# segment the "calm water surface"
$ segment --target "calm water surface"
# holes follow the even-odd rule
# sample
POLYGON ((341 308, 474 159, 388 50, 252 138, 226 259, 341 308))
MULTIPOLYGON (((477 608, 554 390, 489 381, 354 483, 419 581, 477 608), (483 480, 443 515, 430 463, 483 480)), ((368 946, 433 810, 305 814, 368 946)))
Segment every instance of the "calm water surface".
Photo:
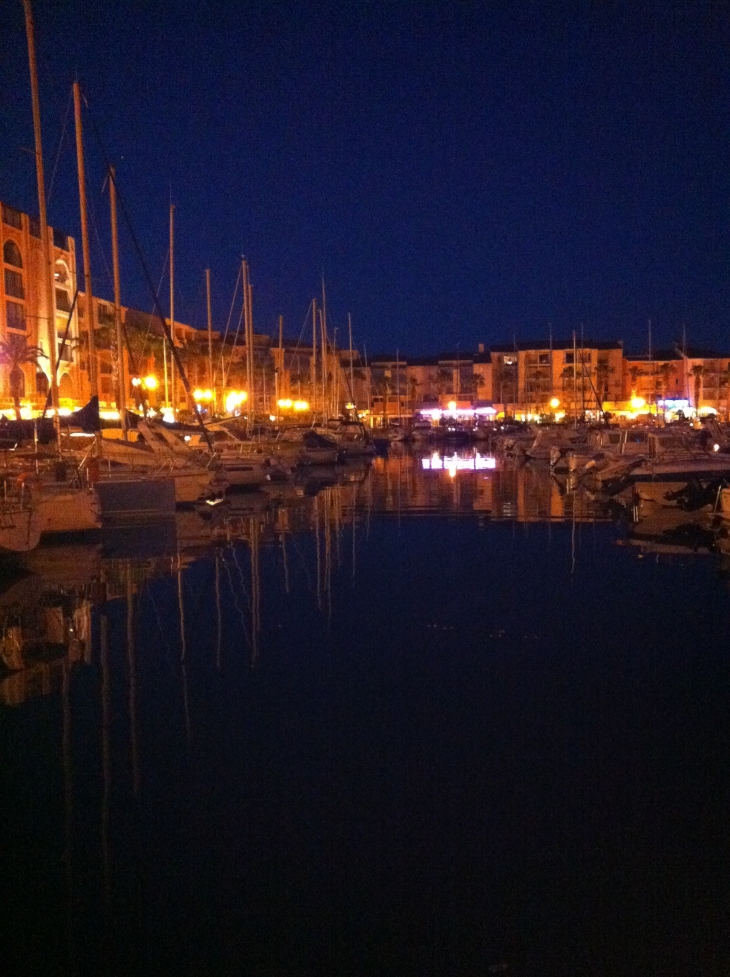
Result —
POLYGON ((617 518, 537 469, 494 467, 467 453, 461 460, 398 455, 301 485, 238 498, 209 522, 184 512, 173 529, 111 536, 100 544, 44 548, 2 571, 3 680, 0 686, 0 906, 3 922, 3 974, 347 975, 726 975, 730 970, 728 939, 729 597, 723 558, 677 549, 669 556, 633 547, 617 518))

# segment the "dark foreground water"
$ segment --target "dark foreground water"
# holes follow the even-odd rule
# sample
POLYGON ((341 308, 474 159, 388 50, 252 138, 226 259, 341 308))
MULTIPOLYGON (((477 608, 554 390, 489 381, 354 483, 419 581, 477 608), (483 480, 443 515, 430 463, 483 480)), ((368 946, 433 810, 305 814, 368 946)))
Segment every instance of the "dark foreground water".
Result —
POLYGON ((249 496, 213 527, 186 513, 177 529, 181 553, 150 538, 37 552, 21 572, 6 568, 3 650, 13 667, 0 687, 0 905, 2 974, 349 975, 725 975, 730 972, 728 805, 730 774, 728 651, 730 603, 723 565, 713 556, 647 556, 623 543, 626 531, 537 471, 425 470, 420 459, 397 457, 346 474, 347 481, 285 500, 249 496))

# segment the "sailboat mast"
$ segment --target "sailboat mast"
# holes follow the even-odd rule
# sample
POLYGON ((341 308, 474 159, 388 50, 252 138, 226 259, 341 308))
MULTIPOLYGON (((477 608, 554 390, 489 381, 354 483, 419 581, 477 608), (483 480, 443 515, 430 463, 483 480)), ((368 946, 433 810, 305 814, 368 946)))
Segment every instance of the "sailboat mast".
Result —
POLYGON ((248 310, 249 332, 249 345, 250 353, 249 362, 251 391, 253 400, 252 405, 252 420, 255 420, 256 394, 255 361, 254 334, 252 303, 252 286, 250 278, 250 270, 247 264, 247 288, 248 310))
MULTIPOLYGON (((170 329, 171 345, 174 345, 175 339, 174 282, 174 205, 170 202, 169 211, 169 247, 170 251, 169 264, 170 294, 170 329)), ((177 402, 175 380, 175 367, 174 356, 171 356, 170 365, 170 382, 171 402, 170 404, 174 418, 177 407, 177 402)))
POLYGON ((371 429, 373 424, 371 413, 372 405, 372 387, 370 370, 368 366, 367 349, 365 342, 363 347, 364 359, 364 364, 366 376, 367 388, 367 407, 370 418, 371 429))
POLYGON ((326 422, 328 409, 327 400, 327 376, 328 372, 327 361, 327 332, 326 309, 326 296, 324 274, 322 277, 322 309, 320 314, 321 326, 322 352, 322 405, 325 423, 326 422))
POLYGON ((337 351, 336 340, 337 329, 335 326, 333 337, 331 352, 333 363, 332 403, 332 415, 335 417, 339 416, 340 388, 340 359, 337 351))
POLYGON ((88 338, 90 396, 98 398, 99 392, 95 340, 94 309, 88 233, 86 190, 80 91, 78 82, 74 82, 73 91, 75 118, 76 142, 82 242, 88 338))
POLYGON ((279 315, 279 351, 277 367, 275 376, 276 380, 276 387, 275 394, 278 407, 278 401, 282 396, 282 384, 284 363, 283 356, 283 315, 279 315))
POLYGON ((126 397, 127 389, 121 311, 121 298, 119 264, 116 186, 116 176, 114 167, 110 167, 109 179, 112 246, 113 280, 114 290, 114 309, 116 333, 117 357, 117 409, 120 414, 122 426, 123 439, 127 441, 128 422, 126 408, 126 397))
POLYGON ((648 320, 648 355, 650 364, 651 386, 650 404, 652 399, 656 402, 656 387, 655 366, 652 353, 652 326, 651 317, 648 320))
POLYGON ((317 358, 317 317, 316 298, 313 298, 311 303, 312 313, 312 357, 311 361, 312 375, 312 398, 311 409, 313 416, 316 411, 317 395, 316 370, 317 358))
POLYGON ((327 362, 326 339, 326 328, 323 310, 320 310, 319 315, 320 320, 321 350, 322 398, 322 407, 323 421, 326 422, 328 416, 327 393, 327 362))
POLYGON ((584 330, 583 323, 581 323, 581 350, 580 354, 582 371, 581 369, 581 420, 585 421, 585 383, 586 375, 585 358, 584 335, 584 330))
POLYGON ((211 299, 210 284, 210 269, 205 269, 206 287, 207 319, 208 347, 208 386, 213 396, 212 406, 215 412, 215 393, 213 389, 213 362, 212 329, 211 299))
POLYGON ((574 419, 574 426, 577 427, 577 420, 578 416, 577 405, 577 351, 576 330, 573 330, 573 397, 574 419))
POLYGON ((30 0, 23 0, 26 28, 30 74, 35 146, 36 170, 39 213, 39 230, 41 241, 47 305, 47 337, 52 403, 57 434, 61 435, 58 420, 58 388, 57 367, 58 355, 55 318, 55 292, 53 268, 53 251, 48 232, 40 112, 32 10, 30 0))
POLYGON ((352 335, 352 329, 351 314, 348 313, 349 352, 349 362, 350 384, 350 394, 355 412, 357 411, 354 392, 354 381, 353 358, 352 335))

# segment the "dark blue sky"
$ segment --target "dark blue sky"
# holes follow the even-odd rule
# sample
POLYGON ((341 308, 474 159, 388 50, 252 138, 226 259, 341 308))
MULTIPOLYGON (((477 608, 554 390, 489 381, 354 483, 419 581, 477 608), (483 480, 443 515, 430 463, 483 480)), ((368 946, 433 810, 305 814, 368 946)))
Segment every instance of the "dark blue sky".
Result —
MULTIPOLYGON (((708 0, 625 2, 357 2, 86 2, 39 0, 34 2, 48 182, 54 167, 72 80, 77 71, 125 192, 155 280, 166 258, 169 197, 176 205, 176 264, 179 319, 204 325, 203 268, 212 268, 216 325, 224 325, 241 254, 251 261, 257 331, 272 331, 281 312, 289 334, 298 334, 324 267, 328 285, 329 322, 344 339, 349 310, 360 347, 420 353, 547 334, 564 335, 583 322, 586 334, 644 347, 650 317, 656 343, 666 345, 686 327, 691 341, 730 348, 730 6, 708 0)), ((21 149, 33 144, 22 0, 7 0, 0 9, 0 199, 37 212, 33 159, 21 149)), ((49 208, 50 221, 79 237, 72 112, 58 159, 49 208)), ((93 262, 99 290, 109 294, 107 198, 102 194, 103 162, 86 121, 89 193, 103 250, 95 240, 93 262)), ((124 240, 123 301, 149 308, 142 277, 124 240)))

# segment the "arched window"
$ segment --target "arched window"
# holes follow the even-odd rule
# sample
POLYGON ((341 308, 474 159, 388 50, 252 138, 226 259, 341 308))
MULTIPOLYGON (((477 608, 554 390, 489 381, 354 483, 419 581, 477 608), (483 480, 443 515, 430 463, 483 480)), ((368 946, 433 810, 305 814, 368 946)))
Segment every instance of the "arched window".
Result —
POLYGON ((63 261, 57 260, 54 267, 54 277, 57 285, 67 285, 69 281, 68 269, 63 261))
POLYGON ((47 375, 42 371, 38 371, 36 374, 36 393, 42 395, 47 395, 49 388, 49 381, 47 375))
POLYGON ((23 267, 22 258, 20 251, 16 243, 11 238, 5 241, 3 248, 3 256, 5 263, 21 268, 23 267))

